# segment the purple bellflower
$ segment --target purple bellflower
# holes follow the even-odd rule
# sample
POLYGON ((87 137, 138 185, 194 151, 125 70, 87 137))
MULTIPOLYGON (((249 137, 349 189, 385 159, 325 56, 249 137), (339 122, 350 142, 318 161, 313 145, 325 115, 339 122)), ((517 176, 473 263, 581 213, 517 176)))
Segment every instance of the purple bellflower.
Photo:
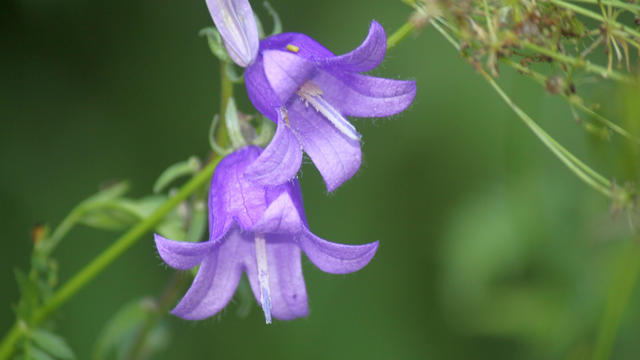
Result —
POLYGON ((381 25, 373 20, 367 37, 361 45, 347 54, 336 56, 320 44, 306 35, 298 33, 285 33, 272 36, 261 41, 258 56, 246 70, 245 80, 249 98, 258 110, 277 124, 276 133, 271 143, 254 164, 247 169, 247 176, 265 185, 275 185, 294 178, 301 164, 302 150, 307 153, 323 177, 329 191, 333 191, 357 172, 361 163, 360 135, 346 117, 383 117, 396 114, 406 109, 414 99, 416 91, 415 82, 380 78, 359 74, 376 68, 382 61, 386 52, 386 35, 381 25))
POLYGON ((207 0, 208 7, 230 55, 236 64, 246 67, 245 80, 249 98, 258 110, 277 124, 276 133, 271 143, 254 164, 247 169, 247 176, 264 185, 279 185, 295 177, 301 165, 303 150, 309 155, 323 177, 329 191, 333 191, 357 172, 361 163, 360 135, 346 117, 384 117, 396 114, 406 109, 414 99, 416 91, 415 82, 380 78, 359 74, 375 69, 382 61, 386 52, 386 35, 381 25, 375 21, 371 23, 369 34, 361 45, 349 53, 337 56, 308 36, 300 33, 283 33, 266 38, 259 42, 255 19, 247 0, 207 0))
POLYGON ((209 219, 210 241, 198 243, 171 241, 156 234, 155 241, 161 258, 171 267, 182 270, 187 270, 200 264, 200 268, 191 287, 171 313, 184 319, 197 320, 209 317, 217 313, 227 305, 236 289, 243 272, 247 274, 253 293, 263 309, 267 323, 271 323, 271 317, 287 320, 308 315, 307 295, 301 267, 301 250, 319 268, 327 273, 342 274, 356 271, 367 265, 377 250, 378 242, 361 245, 347 245, 328 242, 311 233, 308 227, 304 212, 299 184, 296 179, 277 186, 262 186, 243 177, 247 167, 260 156, 262 149, 255 146, 248 146, 229 155, 220 162, 213 176, 209 198, 209 219))

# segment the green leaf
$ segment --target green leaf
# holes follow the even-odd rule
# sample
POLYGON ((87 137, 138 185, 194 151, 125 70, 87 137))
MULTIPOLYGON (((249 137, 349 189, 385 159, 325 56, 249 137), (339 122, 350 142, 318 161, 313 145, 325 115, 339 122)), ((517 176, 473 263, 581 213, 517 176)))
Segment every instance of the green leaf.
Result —
POLYGON ((94 203, 99 202, 103 202, 114 199, 122 197, 129 189, 129 185, 127 181, 123 181, 110 185, 106 187, 97 193, 86 199, 80 205, 85 205, 94 203))
POLYGON ((23 357, 24 360, 55 360, 55 358, 43 351, 38 348, 29 345, 23 357))
POLYGON ((197 157, 193 156, 188 159, 174 164, 168 167, 160 176, 156 181, 153 187, 153 192, 157 194, 166 188, 169 184, 178 179, 182 177, 192 175, 196 173, 200 168, 201 164, 197 157))
POLYGON ((148 299, 138 299, 126 304, 118 310, 114 316, 110 319, 102 330, 96 342, 93 352, 93 359, 98 360, 106 359, 111 354, 115 352, 127 352, 123 347, 129 347, 132 336, 148 317, 150 313, 149 310, 152 305, 148 299))
POLYGON ((29 319, 34 309, 38 307, 40 299, 40 294, 38 285, 33 281, 20 269, 14 269, 15 276, 20 293, 20 300, 14 309, 18 318, 21 319, 29 319))
POLYGON ((38 347, 55 357, 66 360, 75 359, 75 355, 69 346, 63 338, 49 331, 42 329, 37 329, 29 333, 30 337, 38 347))
POLYGON ((166 197, 162 195, 156 195, 136 200, 126 199, 122 198, 118 199, 113 199, 102 202, 94 202, 85 212, 79 222, 95 228, 110 230, 121 230, 130 227, 142 219, 147 217, 166 201, 166 197))

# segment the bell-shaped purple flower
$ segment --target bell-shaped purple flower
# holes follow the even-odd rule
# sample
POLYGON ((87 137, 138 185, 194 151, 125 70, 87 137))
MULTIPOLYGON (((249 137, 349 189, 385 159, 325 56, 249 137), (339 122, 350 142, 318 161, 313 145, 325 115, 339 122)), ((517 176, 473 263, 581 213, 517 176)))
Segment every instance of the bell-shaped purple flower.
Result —
POLYGON ((225 46, 229 55, 234 62, 240 66, 245 67, 252 63, 256 58, 259 48, 259 39, 257 26, 254 15, 248 0, 206 0, 207 5, 214 22, 223 40, 225 46))
POLYGON ((329 273, 343 274, 359 270, 371 260, 377 250, 378 242, 361 245, 348 245, 332 243, 322 239, 310 232, 305 217, 299 184, 296 180, 272 187, 259 185, 246 179, 243 175, 248 165, 254 162, 262 152, 261 147, 249 146, 230 154, 221 161, 213 176, 209 200, 210 241, 199 243, 176 242, 156 235, 155 240, 160 255, 167 264, 176 269, 186 270, 201 264, 191 288, 171 313, 182 318, 196 320, 207 318, 217 313, 227 305, 236 289, 243 272, 247 274, 253 293, 262 306, 267 323, 271 323, 271 317, 286 320, 308 315, 307 295, 301 267, 301 250, 320 269, 329 273))
POLYGON ((255 107, 262 113, 277 123, 277 130, 271 143, 255 163, 248 168, 247 174, 250 178, 265 185, 277 185, 294 178, 301 164, 302 149, 308 154, 325 180, 328 190, 332 191, 356 173, 361 163, 360 135, 346 117, 384 117, 399 113, 408 107, 415 97, 416 86, 414 81, 402 81, 375 77, 359 74, 372 70, 382 62, 386 52, 386 35, 381 25, 373 20, 367 37, 359 47, 347 54, 336 56, 320 44, 306 35, 298 33, 284 33, 261 40, 257 59, 246 69, 245 78, 248 94, 255 107))

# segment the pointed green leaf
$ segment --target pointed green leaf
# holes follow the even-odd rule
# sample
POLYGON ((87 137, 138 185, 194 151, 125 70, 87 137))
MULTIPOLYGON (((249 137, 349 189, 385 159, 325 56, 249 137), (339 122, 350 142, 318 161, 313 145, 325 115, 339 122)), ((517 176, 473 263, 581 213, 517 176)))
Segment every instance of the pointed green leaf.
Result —
POLYGON ((37 329, 29 333, 30 337, 38 347, 55 357, 66 360, 71 359, 75 359, 75 355, 65 340, 60 336, 44 329, 37 329))
POLYGON ((25 354, 23 358, 25 360, 55 360, 55 358, 50 355, 42 350, 38 348, 33 346, 29 346, 29 347, 25 352, 25 354))
POLYGON ((148 317, 150 313, 149 310, 152 305, 148 299, 138 299, 126 304, 117 311, 114 316, 110 319, 102 330, 96 342, 93 352, 93 359, 100 360, 108 358, 111 353, 124 351, 121 346, 128 347, 132 336, 148 317))

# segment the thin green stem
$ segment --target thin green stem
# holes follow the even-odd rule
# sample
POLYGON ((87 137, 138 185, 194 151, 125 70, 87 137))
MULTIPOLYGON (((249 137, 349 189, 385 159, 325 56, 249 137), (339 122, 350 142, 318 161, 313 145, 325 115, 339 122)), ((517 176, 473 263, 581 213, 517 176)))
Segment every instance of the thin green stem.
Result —
MULTIPOLYGON (((583 112, 591 116, 616 133, 632 141, 640 144, 640 139, 633 136, 630 132, 601 115, 589 108, 579 101, 572 101, 566 94, 560 94, 570 105, 574 106, 583 112)), ((502 58, 501 62, 527 75, 540 84, 545 87, 547 78, 546 76, 520 64, 508 58, 502 58)))
POLYGON ((587 3, 596 5, 597 4, 601 4, 616 7, 627 10, 636 12, 640 11, 640 5, 637 5, 616 0, 569 0, 570 2, 574 2, 587 3))
POLYGON ((391 35, 387 38, 387 50, 390 50, 412 33, 416 28, 415 24, 409 20, 391 35))
POLYGON ((556 141, 547 133, 531 118, 521 109, 515 104, 512 100, 488 73, 482 69, 478 71, 489 83, 506 103, 513 110, 544 144, 548 148, 579 178, 594 189, 611 198, 613 195, 610 189, 611 185, 610 181, 592 169, 582 162, 556 141))
POLYGON ((633 79, 623 74, 613 70, 608 70, 607 68, 593 64, 586 60, 576 58, 554 51, 548 49, 528 41, 524 40, 520 42, 524 47, 550 57, 554 59, 574 66, 583 68, 588 71, 600 75, 605 78, 611 78, 611 79, 626 83, 634 83, 633 79))
POLYGON ((626 249, 622 253, 620 264, 615 273, 612 286, 611 286, 597 340, 593 359, 598 360, 609 359, 613 348, 620 324, 627 308, 640 271, 640 245, 634 241, 628 246, 632 249, 626 249))
POLYGON ((221 120, 219 123, 219 128, 217 132, 217 138, 216 140, 218 145, 224 147, 229 143, 229 137, 226 126, 225 115, 227 107, 229 101, 233 96, 233 83, 227 73, 227 62, 220 60, 220 77, 221 75, 220 83, 221 93, 220 110, 220 114, 221 120))
MULTIPOLYGON (((109 265, 147 233, 151 230, 171 211, 191 195, 209 182, 220 158, 216 157, 180 189, 174 196, 170 198, 153 213, 124 234, 93 260, 58 289, 46 303, 35 312, 33 317, 29 323, 33 326, 40 323, 55 310, 65 303, 109 265)), ((13 345, 24 333, 16 322, 0 344, 0 360, 7 360, 13 351, 13 345)))
MULTIPOLYGON (((608 19, 603 16, 592 11, 576 5, 566 2, 562 0, 551 0, 549 1, 557 5, 573 11, 584 16, 600 21, 606 24, 610 24, 614 26, 623 30, 629 34, 635 36, 636 38, 640 38, 640 32, 637 31, 625 25, 619 23, 611 19, 608 19)), ((610 1, 608 2, 602 1, 599 3, 604 4, 611 3, 610 1)), ((596 3, 599 1, 595 0, 592 3, 596 3)))
POLYGON ((82 206, 78 206, 70 212, 64 220, 60 223, 49 237, 43 241, 39 248, 35 250, 47 256, 52 252, 66 235, 77 223, 82 217, 85 212, 84 208, 82 206))

